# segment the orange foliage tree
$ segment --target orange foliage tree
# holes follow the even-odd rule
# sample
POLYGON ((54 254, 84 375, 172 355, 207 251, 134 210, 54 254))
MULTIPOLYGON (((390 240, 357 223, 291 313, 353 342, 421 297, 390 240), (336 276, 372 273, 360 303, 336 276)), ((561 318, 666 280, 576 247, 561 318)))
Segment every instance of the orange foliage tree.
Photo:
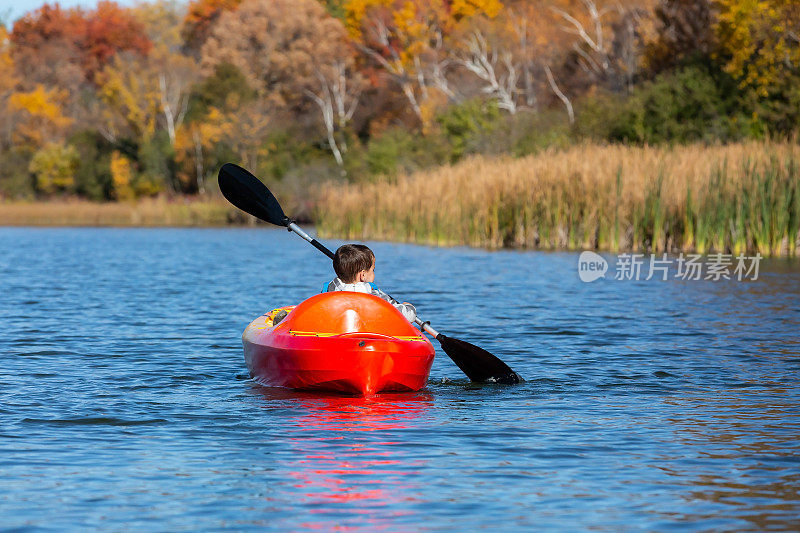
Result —
POLYGON ((135 18, 129 10, 109 1, 100 1, 94 11, 86 12, 78 8, 62 9, 57 3, 53 5, 47 4, 21 18, 15 23, 11 36, 15 61, 20 72, 27 81, 54 84, 61 83, 58 72, 65 70, 74 71, 77 67, 87 82, 94 82, 94 76, 120 51, 130 51, 145 55, 149 52, 151 44, 144 32, 144 28, 135 18))

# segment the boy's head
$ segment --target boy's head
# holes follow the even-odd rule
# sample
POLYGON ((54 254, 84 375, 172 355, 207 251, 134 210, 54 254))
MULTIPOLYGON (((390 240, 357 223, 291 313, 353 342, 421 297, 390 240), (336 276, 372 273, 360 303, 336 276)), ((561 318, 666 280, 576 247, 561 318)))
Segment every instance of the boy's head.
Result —
POLYGON ((345 244, 337 249, 333 262, 334 269, 338 277, 345 283, 354 283, 363 281, 371 283, 374 279, 374 274, 375 258, 374 254, 367 246, 358 244, 345 244))

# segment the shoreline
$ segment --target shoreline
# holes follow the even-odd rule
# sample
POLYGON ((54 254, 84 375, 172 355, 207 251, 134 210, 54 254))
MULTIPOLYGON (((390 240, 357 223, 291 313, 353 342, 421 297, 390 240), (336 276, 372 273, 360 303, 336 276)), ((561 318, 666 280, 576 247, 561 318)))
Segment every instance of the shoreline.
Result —
MULTIPOLYGON (((374 241, 495 250, 592 251, 615 253, 759 254, 763 257, 800 257, 800 143, 754 142, 723 145, 694 145, 667 147, 604 145, 584 145, 517 158, 476 156, 456 164, 370 183, 321 183, 314 198, 286 192, 280 195, 288 213, 304 213, 302 223, 314 227, 320 238, 356 241, 374 241)), ((155 197, 129 201, 99 203, 75 197, 22 201, 0 200, 0 226, 61 227, 253 227, 264 224, 212 194, 200 197, 155 197)))
MULTIPOLYGON (((267 224, 239 211, 225 202, 212 200, 182 200, 149 199, 136 202, 111 202, 99 203, 81 200, 31 201, 0 202, 0 228, 175 228, 251 228, 258 227, 273 228, 267 224)), ((513 243, 503 246, 461 242, 447 239, 433 239, 428 235, 418 235, 414 238, 398 235, 349 235, 332 232, 319 223, 305 222, 302 226, 311 226, 320 238, 339 240, 369 241, 450 248, 461 247, 494 251, 580 252, 589 250, 602 254, 641 253, 666 253, 673 256, 684 252, 706 256, 715 253, 734 254, 744 250, 720 249, 712 248, 701 250, 692 247, 663 249, 656 250, 642 247, 541 246, 529 246, 513 243)), ((785 237, 779 247, 768 252, 760 251, 764 258, 797 258, 800 247, 799 233, 793 250, 785 237)))
POLYGON ((210 199, 182 199, 170 200, 161 198, 128 202, 106 202, 100 203, 77 199, 42 201, 0 201, 0 226, 13 227, 210 227, 221 227, 235 225, 255 225, 255 220, 223 202, 210 199))

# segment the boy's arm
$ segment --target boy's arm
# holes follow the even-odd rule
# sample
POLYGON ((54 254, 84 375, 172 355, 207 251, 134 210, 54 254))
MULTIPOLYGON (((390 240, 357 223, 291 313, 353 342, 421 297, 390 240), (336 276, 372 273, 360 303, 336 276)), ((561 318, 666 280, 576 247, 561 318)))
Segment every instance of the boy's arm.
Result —
POLYGON ((381 298, 392 304, 395 308, 399 310, 408 321, 413 323, 416 317, 416 311, 415 306, 407 302, 400 303, 389 295, 379 289, 372 283, 372 294, 381 298))

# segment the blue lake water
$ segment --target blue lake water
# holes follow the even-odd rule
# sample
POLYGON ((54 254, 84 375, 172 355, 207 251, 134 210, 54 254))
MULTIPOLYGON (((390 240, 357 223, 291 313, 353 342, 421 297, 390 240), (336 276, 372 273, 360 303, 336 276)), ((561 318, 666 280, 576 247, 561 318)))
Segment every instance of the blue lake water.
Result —
POLYGON ((0 229, 0 529, 214 530, 231 529, 382 531, 491 529, 708 530, 800 530, 800 264, 786 260, 763 261, 758 281, 579 281, 575 253, 495 252, 370 243, 377 254, 376 282, 389 293, 415 303, 421 315, 444 333, 476 343, 501 357, 527 380, 518 386, 471 386, 446 355, 439 351, 426 390, 361 399, 261 388, 248 379, 239 336, 249 321, 271 308, 300 301, 318 291, 332 275, 329 260, 286 231, 260 229, 0 229))

